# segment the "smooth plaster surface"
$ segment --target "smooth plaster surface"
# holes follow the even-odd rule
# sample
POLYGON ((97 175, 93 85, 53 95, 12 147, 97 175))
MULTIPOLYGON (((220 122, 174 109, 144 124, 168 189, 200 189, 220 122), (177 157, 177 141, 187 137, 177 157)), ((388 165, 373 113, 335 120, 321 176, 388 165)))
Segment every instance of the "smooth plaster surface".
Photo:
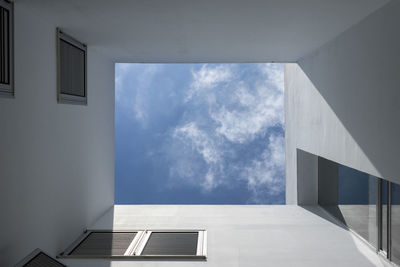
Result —
MULTIPOLYGON (((398 66, 400 59, 400 37, 398 33, 398 25, 400 25, 400 1, 392 1, 381 9, 373 13, 364 20, 319 49, 300 60, 298 64, 288 64, 285 69, 287 103, 286 109, 287 137, 287 154, 292 155, 287 158, 287 168, 294 168, 295 149, 300 149, 367 173, 400 183, 399 149, 400 145, 400 125, 399 121, 400 107, 400 70, 398 66)), ((297 193, 291 182, 297 179, 293 171, 288 170, 289 176, 287 182, 287 203, 296 203, 297 193)))
POLYGON ((400 126, 398 117, 400 113, 400 71, 397 64, 400 60, 398 26, 400 22, 400 1, 394 1, 370 15, 364 20, 319 49, 300 60, 298 64, 289 64, 285 65, 286 123, 286 189, 287 203, 297 203, 297 157, 296 149, 300 149, 370 174, 400 183, 399 151, 400 143, 400 126))
POLYGON ((56 26, 60 25, 44 13, 30 8, 22 1, 16 1, 15 8, 15 98, 0 98, 0 266, 12 266, 19 260, 38 247, 53 255, 70 242, 84 229, 113 205, 114 184, 114 128, 113 124, 114 100, 114 65, 106 60, 96 49, 89 45, 88 50, 88 106, 57 104, 56 96, 56 26))
POLYGON ((220 0, 142 0, 70 0, 66 1, 56 0, 16 0, 34 9, 49 13, 66 31, 70 32, 90 45, 95 45, 116 62, 187 62, 191 63, 202 62, 268 62, 272 61, 293 62, 316 49, 360 21, 370 13, 386 4, 389 0, 220 0))
MULTIPOLYGON (((317 48, 358 22, 388 2, 383 0, 353 0, 347 1, 311 0, 291 1, 287 0, 251 1, 156 1, 94 1, 17 0, 15 4, 15 99, 0 98, 0 178, 1 227, 0 240, 0 265, 11 265, 38 246, 53 255, 63 248, 112 204, 114 165, 113 149, 114 69, 112 62, 199 62, 294 61, 317 48), (88 44, 89 103, 87 107, 56 104, 55 43, 55 29, 56 25, 88 44)), ((179 207, 159 208, 157 212, 149 214, 137 207, 141 213, 131 218, 128 211, 115 222, 120 226, 129 222, 139 226, 141 220, 151 226, 158 224, 180 227, 203 223, 216 233, 213 240, 220 242, 215 254, 210 254, 209 264, 216 266, 240 266, 263 265, 267 259, 276 266, 280 263, 296 266, 299 262, 307 266, 313 263, 333 265, 339 260, 345 263, 369 265, 371 259, 375 263, 375 254, 367 253, 367 259, 348 233, 327 225, 319 217, 297 210, 298 207, 270 207, 264 212, 260 206, 234 212, 224 208, 183 209, 179 207), (262 244, 254 242, 260 234, 266 236, 262 244), (329 251, 320 246, 321 242, 327 242, 329 251), (338 258, 333 252, 343 252, 343 257, 338 258), (310 251, 315 248, 321 249, 314 255, 310 251), (232 234, 232 230, 239 230, 239 235, 232 234), (159 219, 168 218, 167 222, 159 219)), ((392 3, 371 25, 363 26, 362 31, 336 41, 339 52, 352 61, 351 70, 363 63, 363 76, 378 67, 365 67, 371 51, 375 63, 379 63, 379 53, 388 49, 383 62, 396 62, 398 42, 398 7, 392 3), (353 54, 347 51, 369 42, 368 49, 362 49, 353 54), (372 40, 366 39, 370 29, 372 40), (394 37, 393 45, 387 41, 394 37)), ((330 65, 337 55, 325 47, 328 61, 318 55, 312 60, 306 58, 300 62, 311 76, 320 75, 323 83, 330 82, 330 78, 316 71, 322 64, 330 65)), ((383 115, 397 110, 396 94, 392 93, 381 99, 372 93, 371 97, 390 105, 383 115)), ((315 151, 307 146, 309 138, 305 130, 302 137, 291 140, 306 150, 315 151)), ((322 101, 315 91, 308 88, 304 99, 322 101)), ((383 69, 388 70, 391 79, 398 74, 394 63, 383 69)), ((370 75, 368 82, 374 85, 386 76, 379 72, 377 82, 370 75)), ((364 163, 366 157, 357 158, 353 153, 350 157, 364 163)), ((136 265, 157 265, 157 263, 142 262, 136 265)), ((333 116, 334 112, 324 111, 323 115, 333 116)), ((380 166, 380 171, 396 169, 380 166)), ((168 264, 187 266, 185 262, 168 264)), ((304 109, 305 115, 316 110, 304 109)), ((129 264, 117 262, 115 266, 129 264)), ((333 68, 343 68, 342 63, 333 68)))
POLYGON ((183 266, 187 267, 198 266, 233 266, 255 267, 264 266, 283 266, 310 267, 314 266, 351 267, 388 266, 384 259, 379 257, 369 246, 339 225, 335 224, 331 217, 319 207, 311 206, 304 207, 289 205, 285 206, 267 205, 253 205, 249 206, 233 205, 153 205, 117 205, 91 227, 97 229, 188 229, 206 229, 208 238, 208 256, 207 261, 161 261, 149 260, 133 261, 97 259, 61 259, 66 265, 74 267, 106 267, 141 266, 146 267, 183 266))

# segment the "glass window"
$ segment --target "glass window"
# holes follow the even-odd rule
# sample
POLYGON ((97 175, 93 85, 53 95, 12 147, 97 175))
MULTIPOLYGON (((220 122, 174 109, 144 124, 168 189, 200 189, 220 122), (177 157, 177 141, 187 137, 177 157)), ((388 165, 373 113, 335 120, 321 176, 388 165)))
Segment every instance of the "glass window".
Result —
POLYGON ((387 245, 388 240, 387 237, 388 233, 387 228, 388 230, 388 219, 387 221, 388 216, 387 207, 388 207, 387 202, 388 204, 388 187, 389 183, 387 181, 383 180, 382 179, 381 194, 381 201, 382 205, 381 216, 381 244, 381 249, 387 253, 388 247, 388 243, 387 245))
POLYGON ((319 159, 319 204, 348 227, 357 233, 374 246, 377 247, 377 215, 376 211, 377 197, 377 178, 367 174, 325 159, 319 159))
POLYGON ((391 209, 391 243, 392 261, 396 263, 396 264, 400 264, 400 185, 398 184, 392 183, 391 188, 391 204, 392 202, 391 209))
POLYGON ((377 197, 377 178, 367 174, 339 164, 339 182, 338 180, 339 188, 338 192, 339 194, 339 209, 341 212, 345 222, 348 227, 353 230, 376 247, 377 243, 377 215, 376 211, 377 197))

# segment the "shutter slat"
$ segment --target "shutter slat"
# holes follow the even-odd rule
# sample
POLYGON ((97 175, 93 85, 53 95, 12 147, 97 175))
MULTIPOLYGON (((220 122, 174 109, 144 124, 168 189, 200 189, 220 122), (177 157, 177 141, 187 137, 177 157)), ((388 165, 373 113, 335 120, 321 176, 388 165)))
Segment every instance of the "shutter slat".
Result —
POLYGON ((60 42, 60 52, 61 84, 61 93, 64 94, 76 96, 85 97, 85 51, 61 39, 60 42))
POLYGON ((91 232, 69 255, 84 255, 91 256, 95 255, 100 256, 123 256, 125 252, 133 240, 136 235, 136 232, 91 232))
POLYGON ((64 265, 52 258, 41 252, 39 254, 34 257, 34 258, 24 265, 24 267, 65 267, 65 265, 64 265))
POLYGON ((198 232, 152 232, 152 233, 141 255, 196 255, 197 251, 198 236, 198 232))

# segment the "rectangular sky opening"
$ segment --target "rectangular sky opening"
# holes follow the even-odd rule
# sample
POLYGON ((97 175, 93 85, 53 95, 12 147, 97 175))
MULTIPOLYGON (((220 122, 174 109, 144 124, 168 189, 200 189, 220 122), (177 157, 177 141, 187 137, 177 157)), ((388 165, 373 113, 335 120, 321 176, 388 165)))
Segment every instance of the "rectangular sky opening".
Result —
POLYGON ((283 64, 268 63, 236 64, 139 64, 117 63, 115 67, 115 204, 285 204, 284 77, 283 64))

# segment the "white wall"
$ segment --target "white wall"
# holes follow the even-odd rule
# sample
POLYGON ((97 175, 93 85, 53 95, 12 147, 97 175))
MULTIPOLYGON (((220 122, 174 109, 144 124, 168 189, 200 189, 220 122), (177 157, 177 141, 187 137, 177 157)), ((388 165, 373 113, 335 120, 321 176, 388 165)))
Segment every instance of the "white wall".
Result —
POLYGON ((48 19, 47 14, 26 7, 26 3, 17 1, 15 5, 15 99, 0 98, 0 262, 0 266, 10 266, 34 249, 38 247, 54 255, 62 249, 86 227, 94 221, 113 204, 114 184, 114 65, 104 57, 89 43, 88 47, 88 106, 57 104, 56 97, 56 57, 55 28, 62 25, 57 21, 48 19))
MULTIPOLYGON (((365 172, 400 183, 399 149, 400 145, 400 124, 399 120, 400 110, 400 71, 399 67, 400 57, 400 37, 398 33, 400 22, 400 1, 392 1, 387 5, 369 16, 364 20, 311 54, 301 59, 298 64, 286 65, 287 93, 291 98, 286 101, 293 106, 287 108, 287 120, 292 121, 287 136, 292 138, 289 145, 287 153, 294 155, 297 148, 326 158, 365 172)), ((292 204, 296 202, 295 190, 289 185, 287 195, 292 204)), ((293 158, 288 158, 287 167, 293 168, 293 158)))
POLYGON ((207 261, 179 260, 138 260, 82 259, 61 259, 66 265, 76 267, 127 267, 131 266, 150 267, 263 267, 269 266, 322 267, 356 267, 389 266, 367 245, 347 230, 331 222, 332 218, 319 207, 308 207, 304 208, 292 205, 117 205, 93 225, 92 229, 185 229, 207 229, 207 261))
POLYGON ((101 43, 103 51, 119 62, 169 63, 174 62, 188 63, 199 62, 268 62, 273 61, 292 62, 314 50, 360 21, 390 0, 230 0, 96 0, 35 0, 16 0, 23 1, 33 9, 46 10, 58 19, 65 21, 65 27, 74 31, 75 35, 88 41, 101 43))

